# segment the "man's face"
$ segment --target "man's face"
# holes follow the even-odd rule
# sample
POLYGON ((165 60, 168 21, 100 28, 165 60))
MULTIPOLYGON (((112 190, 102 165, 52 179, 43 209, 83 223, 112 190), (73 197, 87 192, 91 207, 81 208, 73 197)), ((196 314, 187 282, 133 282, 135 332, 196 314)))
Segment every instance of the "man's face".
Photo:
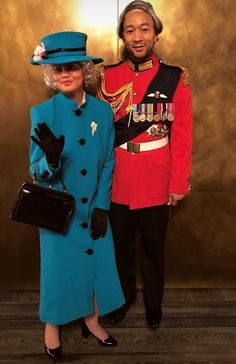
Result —
POLYGON ((127 13, 124 20, 124 24, 123 41, 132 59, 137 62, 141 62, 145 61, 150 58, 151 54, 152 54, 154 45, 158 37, 155 34, 153 20, 151 16, 147 13, 141 10, 136 9, 127 13))

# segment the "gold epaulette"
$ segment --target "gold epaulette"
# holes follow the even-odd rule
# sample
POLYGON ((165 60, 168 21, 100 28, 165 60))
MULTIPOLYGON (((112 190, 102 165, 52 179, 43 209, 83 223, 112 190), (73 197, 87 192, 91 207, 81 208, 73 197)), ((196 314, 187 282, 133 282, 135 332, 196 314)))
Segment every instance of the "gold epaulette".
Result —
POLYGON ((189 86, 190 84, 190 77, 189 70, 185 67, 179 66, 181 65, 172 64, 168 63, 168 61, 162 59, 161 61, 160 59, 160 63, 163 63, 168 66, 177 67, 181 69, 183 73, 183 80, 184 86, 189 86))

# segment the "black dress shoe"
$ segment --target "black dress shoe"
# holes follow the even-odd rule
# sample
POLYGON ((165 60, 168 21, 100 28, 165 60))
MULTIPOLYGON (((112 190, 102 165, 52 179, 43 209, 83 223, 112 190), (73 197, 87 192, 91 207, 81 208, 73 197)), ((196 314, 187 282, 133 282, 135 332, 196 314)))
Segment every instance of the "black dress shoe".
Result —
POLYGON ((54 349, 52 349, 48 348, 45 344, 45 350, 47 354, 50 358, 51 359, 55 361, 56 361, 60 360, 62 352, 62 347, 61 345, 58 347, 54 349))
POLYGON ((91 333, 86 324, 84 320, 82 318, 81 323, 81 331, 82 335, 84 338, 88 338, 90 334, 91 334, 96 337, 97 340, 100 345, 105 346, 113 347, 118 345, 118 344, 115 338, 110 335, 109 335, 107 339, 102 340, 97 337, 91 333))
POLYGON ((131 305, 125 304, 118 309, 114 311, 109 314, 108 315, 108 321, 112 324, 117 324, 121 322, 125 318, 128 311, 131 305))
POLYGON ((162 309, 161 307, 157 308, 152 308, 154 309, 148 308, 146 306, 146 318, 149 328, 153 329, 157 329, 159 326, 161 322, 162 318, 162 309))

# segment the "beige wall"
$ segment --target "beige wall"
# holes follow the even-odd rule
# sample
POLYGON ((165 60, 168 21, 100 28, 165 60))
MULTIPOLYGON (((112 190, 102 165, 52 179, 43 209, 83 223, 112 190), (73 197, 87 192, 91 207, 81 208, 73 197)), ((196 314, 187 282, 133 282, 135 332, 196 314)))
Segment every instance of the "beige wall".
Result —
MULTIPOLYGON (((235 0, 157 0, 151 1, 164 24, 164 30, 157 45, 158 53, 169 62, 189 67, 191 73, 194 115, 194 136, 193 165, 191 178, 192 192, 178 208, 173 209, 167 242, 166 274, 167 287, 201 287, 236 286, 236 205, 235 182, 236 178, 235 81, 235 26, 233 16, 235 12, 235 0)), ((19 185, 28 178, 29 107, 46 99, 50 93, 43 85, 39 68, 29 65, 28 58, 43 35, 56 31, 71 30, 84 31, 88 33, 88 53, 105 58, 106 62, 115 62, 118 58, 119 48, 115 33, 117 14, 128 2, 123 0, 106 0, 100 1, 90 0, 0 0, 1 29, 0 34, 1 54, 0 78, 1 84, 0 111, 0 164, 1 168, 0 193, 0 288, 38 288, 39 276, 39 250, 37 229, 29 226, 10 221, 8 217, 10 208, 19 185)))

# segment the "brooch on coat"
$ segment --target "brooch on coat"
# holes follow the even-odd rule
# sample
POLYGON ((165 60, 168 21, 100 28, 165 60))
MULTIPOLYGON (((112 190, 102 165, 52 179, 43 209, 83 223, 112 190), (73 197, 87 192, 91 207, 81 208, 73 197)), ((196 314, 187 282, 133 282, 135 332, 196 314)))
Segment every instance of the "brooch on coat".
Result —
POLYGON ((92 135, 93 137, 97 129, 97 123, 93 121, 92 120, 91 126, 90 124, 92 131, 92 135))

